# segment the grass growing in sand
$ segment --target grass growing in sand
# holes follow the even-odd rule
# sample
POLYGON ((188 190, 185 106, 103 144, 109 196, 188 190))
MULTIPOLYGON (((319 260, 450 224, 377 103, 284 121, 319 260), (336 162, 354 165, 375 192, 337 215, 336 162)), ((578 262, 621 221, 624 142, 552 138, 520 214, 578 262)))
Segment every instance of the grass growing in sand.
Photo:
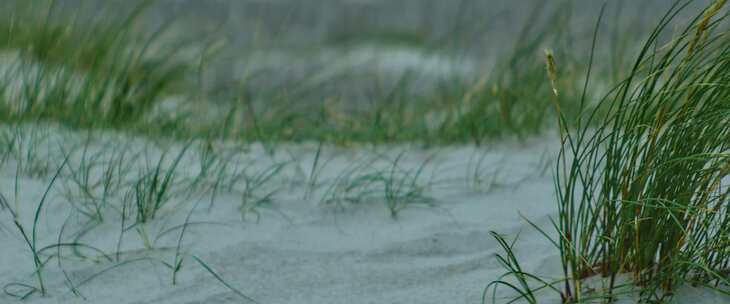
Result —
POLYGON ((64 278, 64 283, 69 292, 85 300, 82 287, 110 271, 142 262, 159 265, 171 272, 172 284, 177 284, 178 274, 186 268, 185 261, 192 261, 224 286, 247 302, 256 303, 229 283, 204 260, 187 252, 183 242, 186 232, 195 225, 212 224, 192 221, 192 215, 199 203, 195 204, 186 217, 183 224, 169 228, 159 221, 159 212, 163 207, 167 210, 178 209, 165 206, 173 192, 195 182, 191 175, 186 178, 178 178, 178 164, 192 144, 185 145, 178 151, 161 150, 159 159, 150 166, 142 157, 128 157, 124 155, 137 155, 137 151, 102 145, 102 149, 92 144, 96 139, 92 131, 79 140, 59 134, 51 140, 45 138, 33 145, 21 146, 16 138, 27 139, 45 133, 41 126, 34 125, 29 127, 4 128, 2 142, 8 144, 7 149, 0 150, 0 159, 4 160, 0 168, 15 166, 14 191, 10 196, 0 191, 0 216, 12 223, 13 227, 2 225, 3 233, 11 233, 24 241, 32 259, 35 284, 20 281, 3 282, 3 292, 10 297, 25 300, 36 294, 46 296, 58 290, 58 286, 49 287, 46 277, 54 260, 64 278), (131 252, 122 249, 125 232, 134 228, 138 232, 145 249, 153 252, 159 247, 155 244, 163 235, 179 231, 173 259, 171 263, 152 254, 141 257, 127 257, 131 252), (48 158, 59 160, 54 156, 62 156, 61 163, 52 165, 52 176, 42 175, 23 176, 27 155, 34 155, 55 145, 60 145, 59 151, 49 152, 48 158), (96 247, 83 242, 84 235, 94 233, 104 225, 120 216, 121 222, 115 252, 103 247, 96 247), (45 181, 38 203, 25 201, 25 196, 28 178, 45 181), (55 205, 62 202, 59 198, 64 198, 69 205, 70 214, 60 227, 43 219, 58 212, 55 205), (81 275, 67 271, 67 263, 83 263, 96 266, 91 274, 81 275), (160 230, 152 242, 148 232, 156 229, 160 230), (49 239, 47 230, 58 233, 57 238, 49 239), (75 145, 74 140, 81 144, 77 150, 66 148, 75 145), (22 211, 33 208, 32 217, 22 211), (67 183, 59 190, 62 181, 67 183))
MULTIPOLYGON (((546 4, 536 7, 518 35, 516 44, 492 70, 471 79, 443 79, 435 90, 421 90, 414 84, 418 75, 405 73, 395 84, 370 93, 364 102, 348 100, 346 96, 311 96, 282 89, 263 92, 243 79, 231 100, 210 101, 186 81, 208 61, 212 46, 191 45, 168 34, 168 24, 146 35, 138 28, 148 0, 121 18, 98 19, 57 10, 54 1, 30 1, 9 3, 0 20, 0 122, 14 127, 0 130, 0 169, 15 167, 15 195, 0 194, 0 215, 8 217, 30 250, 36 284, 11 282, 3 287, 6 294, 23 299, 48 292, 43 269, 55 258, 69 291, 83 298, 79 288, 109 271, 142 261, 164 266, 174 286, 180 283, 184 267, 192 261, 244 301, 255 302, 185 246, 192 227, 219 223, 193 220, 203 196, 210 201, 208 211, 212 213, 219 194, 234 195, 241 219, 260 221, 267 208, 290 220, 275 202, 290 198, 281 184, 292 162, 274 160, 267 166, 238 159, 253 141, 262 144, 266 152, 255 156, 277 158, 281 142, 315 141, 318 147, 311 163, 301 164, 291 184, 305 201, 316 200, 339 210, 374 203, 395 220, 409 207, 435 207, 429 191, 436 186, 430 157, 409 165, 404 153, 353 160, 331 180, 324 177, 331 160, 323 155, 331 145, 414 143, 426 145, 487 144, 506 137, 525 138, 543 133, 558 119, 563 149, 556 172, 559 215, 553 222, 557 237, 551 239, 561 255, 564 279, 551 282, 526 272, 521 266, 510 242, 494 232, 494 236, 507 254, 498 256, 508 273, 489 286, 513 288, 521 299, 538 304, 541 290, 553 290, 567 302, 607 302, 634 293, 643 301, 665 302, 681 285, 694 284, 729 293, 730 257, 730 219, 728 177, 730 173, 730 88, 730 43, 720 0, 667 42, 662 39, 669 24, 685 6, 679 1, 650 35, 628 75, 599 104, 590 103, 589 74, 608 67, 590 64, 585 68, 569 49, 569 20, 570 9, 564 5, 547 12, 546 4), (150 162, 119 142, 99 150, 90 146, 95 129, 114 129, 124 134, 172 137, 186 141, 181 150, 164 149, 150 162), (82 225, 72 236, 63 232, 74 224, 70 218, 59 228, 56 242, 42 248, 35 233, 56 184, 64 187, 62 194, 82 225), (85 129, 90 135, 77 150, 60 145, 63 163, 54 165, 46 134, 22 126, 45 126, 50 123, 85 129), (33 216, 32 228, 19 220, 20 177, 45 180, 54 172, 33 216), (157 113, 164 100, 172 97, 225 110, 209 122, 195 122, 196 112, 157 113), (74 250, 74 257, 89 263, 103 261, 103 270, 81 278, 68 273, 62 263, 69 261, 61 248, 74 250), (114 224, 115 244, 107 252, 80 242, 84 235, 104 228, 114 224), (132 259, 126 245, 134 228, 147 255, 132 259), (185 47, 204 51, 198 60, 185 60, 185 47), (540 54, 545 44, 554 47, 548 54, 548 78, 540 54), (164 237, 179 232, 172 247, 161 245, 164 237), (190 173, 184 165, 192 158, 197 166, 190 173), (96 252, 96 259, 78 253, 82 249, 96 252), (185 219, 175 218, 176 213, 189 206, 185 219), (589 72, 584 88, 578 76, 589 72), (225 151, 225 143, 236 147, 225 151)), ((486 156, 471 157, 465 182, 472 192, 489 192, 502 186, 499 169, 486 162, 486 156)))
MULTIPOLYGON (((64 187, 66 199, 78 212, 95 221, 104 222, 105 211, 111 201, 120 195, 120 189, 124 189, 128 182, 127 177, 132 169, 130 163, 134 158, 127 149, 93 151, 91 132, 82 145, 78 162, 75 166, 69 166, 66 174, 61 182, 64 187)), ((73 150, 63 152, 66 158, 71 158, 77 152, 73 150)))
POLYGON ((186 145, 182 150, 175 155, 173 154, 174 159, 170 165, 166 165, 167 152, 163 153, 154 165, 142 171, 139 178, 134 184, 132 197, 136 207, 137 221, 142 224, 154 219, 158 212, 169 200, 176 176, 176 171, 180 162, 190 145, 186 145))
MULTIPOLYGON (((390 143, 412 142, 433 145, 472 143, 480 145, 505 137, 524 138, 542 133, 555 118, 551 111, 550 86, 544 81, 542 60, 536 55, 545 44, 554 45, 563 60, 561 84, 566 95, 559 101, 567 113, 577 114, 580 87, 575 80, 582 68, 569 51, 568 23, 570 7, 568 3, 549 10, 544 3, 531 12, 530 21, 523 24, 515 44, 490 70, 481 72, 472 79, 458 77, 441 79, 433 90, 418 89, 418 72, 406 72, 390 85, 380 84, 362 100, 351 100, 346 96, 314 96, 290 94, 291 88, 279 88, 287 94, 269 94, 257 91, 246 83, 242 83, 239 98, 235 101, 224 129, 233 131, 236 137, 258 141, 301 141, 312 140, 338 144, 367 143, 385 144, 390 143)), ((441 51, 437 46, 430 46, 429 52, 441 51)))
MULTIPOLYGON (((37 233, 39 223, 42 210, 47 201, 48 195, 59 175, 65 166, 68 159, 66 159, 56 172, 52 178, 41 198, 36 208, 31 230, 29 232, 24 224, 21 223, 19 214, 20 210, 17 192, 15 198, 16 202, 14 208, 9 205, 5 197, 0 198, 4 206, 10 213, 13 219, 13 223, 23 238, 32 254, 35 271, 35 276, 39 285, 34 286, 22 283, 11 283, 4 286, 3 288, 6 293, 16 296, 22 299, 26 298, 39 291, 44 297, 46 294, 46 288, 44 284, 43 273, 43 268, 47 262, 42 260, 40 253, 43 249, 39 248, 37 233), (15 294, 14 291, 9 291, 15 288, 24 289, 21 293, 15 294)), ((18 178, 16 173, 16 190, 18 178)))
POLYGON ((520 297, 531 303, 539 303, 534 290, 550 288, 559 294, 565 303, 608 302, 627 297, 648 303, 667 302, 682 285, 703 286, 730 295, 729 267, 730 263, 730 188, 726 185, 730 171, 730 92, 728 88, 730 41, 722 7, 726 2, 721 0, 713 3, 666 43, 660 38, 666 27, 690 2, 677 1, 650 35, 630 74, 600 103, 610 115, 603 117, 597 115, 598 111, 590 112, 575 130, 563 127, 563 149, 556 173, 559 215, 554 221, 555 234, 541 230, 555 245, 561 256, 564 279, 554 282, 548 282, 523 270, 514 256, 511 245, 495 234, 507 252, 500 260, 518 284, 506 279, 493 282, 489 287, 506 287, 517 291, 520 297), (590 128, 592 119, 599 121, 596 128, 590 128))
POLYGON ((145 9, 145 2, 120 18, 91 18, 77 14, 72 16, 57 9, 55 1, 30 0, 5 4, 0 23, 0 49, 2 65, 0 69, 0 119, 8 121, 54 120, 75 127, 119 127, 133 125, 139 122, 168 91, 180 83, 188 66, 179 62, 178 54, 184 45, 166 40, 165 44, 160 43, 166 31, 166 25, 150 35, 141 35, 133 26, 145 9))
POLYGON ((90 17, 58 9, 53 1, 32 0, 9 3, 0 22, 0 122, 52 121, 79 128, 113 128, 142 134, 172 136, 183 138, 230 138, 264 142, 301 141, 312 140, 337 144, 415 142, 430 144, 484 143, 503 137, 526 137, 542 133, 554 118, 550 111, 550 87, 543 81, 541 60, 536 55, 544 44, 553 45, 562 60, 561 85, 564 95, 559 101, 565 114, 577 114, 579 86, 575 80, 581 69, 569 51, 568 21, 555 24, 554 20, 569 20, 569 6, 561 5, 543 16, 546 6, 537 7, 521 30, 518 41, 494 69, 481 73, 472 79, 442 79, 434 90, 423 90, 416 87, 417 73, 405 73, 393 86, 380 85, 363 100, 350 100, 345 96, 320 96, 316 87, 300 95, 295 88, 278 88, 263 92, 245 77, 231 93, 233 99, 218 101, 217 105, 200 105, 211 102, 192 79, 201 78, 205 63, 212 60, 218 45, 197 45, 169 35, 174 24, 165 24, 150 34, 140 34, 140 20, 151 1, 145 1, 126 15, 113 18, 90 17), (158 113, 159 104, 166 99, 178 99, 197 106, 200 110, 177 110, 173 113, 158 113), (198 121, 205 108, 223 107, 222 113, 210 121, 198 121))
POLYGON ((405 154, 400 153, 394 157, 383 155, 372 159, 361 160, 355 165, 342 171, 326 190, 322 197, 322 204, 333 206, 337 209, 341 210, 353 205, 359 205, 374 202, 383 202, 392 218, 396 220, 400 212, 409 207, 432 206, 432 199, 427 195, 427 190, 435 185, 432 177, 424 176, 431 159, 422 160, 416 167, 407 167, 403 166, 405 154))

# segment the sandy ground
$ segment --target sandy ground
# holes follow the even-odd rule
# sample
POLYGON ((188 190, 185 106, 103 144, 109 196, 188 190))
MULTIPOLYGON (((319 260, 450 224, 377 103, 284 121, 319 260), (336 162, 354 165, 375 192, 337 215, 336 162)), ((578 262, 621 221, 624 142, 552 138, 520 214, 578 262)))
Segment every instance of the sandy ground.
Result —
MULTIPOLYGON (((186 145, 173 142, 160 144, 112 133, 78 133, 37 126, 26 126, 19 129, 4 127, 1 134, 22 134, 15 150, 0 168, 0 191, 19 211, 21 224, 30 233, 36 208, 57 167, 70 155, 39 216, 37 231, 37 249, 57 243, 77 243, 95 247, 106 255, 83 247, 44 250, 40 258, 50 260, 43 269, 48 296, 33 295, 24 303, 247 303, 224 286, 191 257, 196 256, 217 272, 222 279, 259 303, 481 303, 485 286, 504 272, 493 255, 501 253, 489 230, 511 236, 520 235, 516 248, 525 269, 547 276, 559 276, 558 252, 520 217, 525 217, 544 227, 555 212, 551 170, 556 147, 551 136, 522 143, 499 142, 487 147, 456 147, 427 150, 411 147, 322 148, 317 166, 313 166, 319 147, 315 144, 264 146, 255 144, 245 147, 228 143, 192 143, 184 155, 174 177, 174 190, 154 220, 132 227, 134 214, 121 223, 124 202, 130 203, 134 182, 166 152, 165 169, 186 145), (101 222, 80 213, 85 197, 71 177, 87 167, 92 185, 119 155, 126 155, 117 189, 108 198, 101 222), (172 282, 173 271, 163 263, 174 264, 176 256, 184 256, 175 286, 172 282), (387 204, 388 198, 408 205, 391 218, 387 204), (201 163, 217 163, 204 174, 201 163), (180 242, 181 228, 189 215, 188 225, 180 242), (73 295, 69 286, 76 288, 80 296, 73 295), (379 181, 363 185, 362 179, 379 181)), ((23 291, 16 283, 36 285, 31 251, 14 225, 9 210, 0 210, 0 282, 9 291, 23 291)), ((730 300, 705 290, 685 289, 676 300, 680 303, 726 303, 730 300)), ((18 300, 2 292, 0 303, 13 303, 18 300)), ((556 303, 560 300, 546 294, 540 303, 556 303)), ((505 289, 498 293, 499 297, 513 295, 505 289)))

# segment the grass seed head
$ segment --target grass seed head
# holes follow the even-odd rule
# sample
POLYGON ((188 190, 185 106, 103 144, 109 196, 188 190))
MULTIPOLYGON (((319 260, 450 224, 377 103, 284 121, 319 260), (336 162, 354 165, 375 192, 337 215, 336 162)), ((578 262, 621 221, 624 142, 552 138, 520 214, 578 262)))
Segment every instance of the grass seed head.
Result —
POLYGON ((694 38, 689 47, 688 52, 690 55, 696 51, 697 46, 705 37, 707 33, 707 28, 712 18, 719 13, 719 11, 723 8, 727 1, 728 0, 717 0, 707 8, 702 18, 697 25, 697 31, 694 38))
POLYGON ((551 83, 551 87, 555 96, 559 96, 558 91, 556 84, 557 84, 557 73, 556 68, 553 51, 549 49, 545 49, 546 63, 546 67, 547 73, 551 83))

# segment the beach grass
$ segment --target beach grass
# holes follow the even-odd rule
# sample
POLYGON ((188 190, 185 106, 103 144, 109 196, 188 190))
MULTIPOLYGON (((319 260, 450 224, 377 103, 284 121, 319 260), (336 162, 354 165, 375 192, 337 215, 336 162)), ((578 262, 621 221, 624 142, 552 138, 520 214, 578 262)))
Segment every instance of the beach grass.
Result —
MULTIPOLYGON (((567 33, 570 7, 562 5, 549 11, 544 5, 533 9, 530 22, 525 22, 516 43, 493 67, 469 78, 451 77, 440 79, 434 89, 422 89, 416 86, 417 73, 405 73, 392 85, 379 85, 362 100, 354 100, 342 95, 322 96, 317 86, 300 94, 296 88, 275 88, 263 91, 245 79, 227 94, 233 99, 212 101, 199 88, 206 62, 215 61, 215 46, 192 43, 176 36, 174 22, 166 22, 153 31, 142 32, 142 18, 151 1, 145 1, 120 17, 90 17, 60 9, 51 1, 32 0, 9 3, 0 22, 0 51, 3 67, 0 72, 0 122, 52 121, 76 128, 110 128, 150 136, 182 138, 221 138, 265 142, 314 141, 339 144, 414 142, 429 145, 473 143, 482 144, 506 137, 525 138, 544 133, 556 117, 550 110, 550 86, 544 82, 539 54, 543 45, 553 45, 561 60, 560 83, 563 96, 559 101, 566 116, 577 114, 579 90, 576 80, 582 69, 575 54, 567 49, 570 39, 567 33), (173 100, 194 104, 196 110, 184 110, 181 106, 172 114, 160 109, 163 102, 173 100), (218 116, 207 120, 198 119, 208 108, 222 108, 218 116)), ((439 48, 429 47, 428 52, 439 52, 439 48)))
POLYGON ((0 24, 0 51, 3 55, 0 77, 0 103, 3 111, 0 118, 7 121, 23 121, 46 120, 61 122, 69 126, 90 128, 101 127, 125 127, 139 122, 167 92, 180 84, 188 65, 180 61, 179 54, 184 45, 171 39, 164 39, 168 26, 163 26, 150 34, 143 34, 135 28, 149 1, 143 2, 124 16, 113 18, 90 17, 59 10, 55 1, 30 0, 6 4, 0 24))
MULTIPOLYGON (((41 253, 43 250, 38 243, 38 229, 41 213, 47 201, 49 194, 61 172, 67 163, 68 159, 65 159, 62 165, 57 169, 55 173, 43 194, 36 208, 33 219, 32 227, 29 231, 26 226, 21 222, 19 213, 21 212, 18 203, 18 197, 17 192, 15 198, 16 203, 14 207, 6 206, 12 216, 14 225, 21 235, 33 257, 34 270, 34 274, 38 284, 34 286, 22 283, 12 283, 6 284, 3 288, 7 294, 9 289, 18 288, 23 289, 22 293, 13 294, 19 298, 24 299, 39 291, 44 297, 46 294, 46 288, 44 282, 43 269, 48 260, 42 260, 41 253)), ((7 199, 2 197, 3 205, 8 205, 7 199)), ((16 190, 18 178, 16 174, 16 190)))
POLYGON ((169 201, 176 178, 177 170, 181 160, 182 160, 191 144, 188 144, 176 154, 169 154, 165 152, 160 156, 158 161, 140 172, 139 177, 134 184, 132 195, 135 207, 137 222, 143 224, 154 219, 157 214, 166 204, 169 201), (172 155, 172 162, 168 165, 168 157, 172 155))
MULTIPOLYGON (((519 260, 514 242, 496 232, 492 235, 505 253, 496 256, 507 272, 488 286, 482 301, 497 301, 497 287, 515 291, 516 299, 539 304, 543 292, 553 291, 566 303, 608 302, 630 296, 651 303, 668 301, 682 285, 702 286, 730 295, 730 188, 727 184, 730 173, 730 46, 723 0, 717 0, 681 30, 670 34, 670 26, 691 1, 677 1, 652 32, 628 72, 620 69, 623 53, 607 65, 596 59, 596 41, 588 59, 569 50, 570 7, 537 6, 518 35, 515 46, 491 69, 468 79, 444 79, 428 91, 413 84, 417 75, 405 73, 391 86, 368 93, 366 100, 349 100, 344 96, 314 96, 261 91, 250 83, 240 83, 231 100, 207 100, 189 79, 199 77, 211 49, 168 35, 172 22, 145 34, 139 27, 150 1, 145 1, 119 18, 92 18, 59 10, 53 1, 33 0, 8 4, 0 19, 0 123, 13 127, 0 129, 0 169, 15 166, 14 196, 0 195, 0 216, 9 213, 34 262, 33 284, 11 282, 3 287, 6 294, 22 299, 47 292, 43 269, 54 257, 70 291, 83 298, 78 288, 108 271, 144 260, 169 268, 173 285, 179 284, 182 268, 193 260, 222 285, 247 302, 256 302, 220 276, 208 263, 185 249, 185 236, 196 223, 191 219, 201 200, 195 194, 210 195, 209 214, 220 191, 235 195, 242 220, 261 221, 264 209, 272 210, 290 220, 275 204, 284 194, 282 180, 292 162, 283 161, 261 168, 219 148, 226 143, 242 149, 259 143, 273 161, 284 143, 316 142, 315 158, 293 178, 292 187, 302 186, 304 201, 320 199, 320 204, 342 210, 375 203, 396 221, 407 208, 436 207, 429 191, 436 187, 431 157, 407 164, 405 152, 394 155, 379 154, 373 159, 354 159, 331 180, 325 179, 330 160, 323 155, 330 146, 412 144, 428 147, 446 145, 499 145, 499 139, 516 138, 522 140, 557 130, 562 148, 555 171, 558 216, 552 222, 554 231, 529 222, 554 244, 561 261, 563 279, 546 279, 529 272, 519 260), (42 248, 36 234, 42 213, 55 184, 64 186, 66 200, 85 225, 72 243, 64 241, 65 222, 55 243, 42 248), (144 164, 120 142, 98 151, 91 145, 93 132, 101 129, 150 138, 183 142, 181 149, 163 149, 144 164), (172 263, 153 257, 127 259, 121 254, 126 232, 135 227, 147 251, 154 251, 157 239, 179 230, 172 263), (62 248, 94 250, 114 264, 82 280, 73 278, 64 270, 62 248), (62 164, 53 164, 47 134, 37 130, 49 125, 54 128, 60 125, 89 132, 88 138, 76 150, 61 146, 62 164), (36 209, 31 228, 18 219, 20 178, 50 180, 36 209), (77 241, 88 231, 120 218, 115 260, 99 249, 77 241), (172 99, 191 102, 202 108, 223 107, 222 113, 205 123, 189 118, 208 113, 186 112, 164 113, 163 103, 172 99), (196 201, 180 225, 157 227, 161 219, 170 220, 185 205, 169 203, 179 195, 196 201), (594 99, 593 80, 609 69, 616 86, 601 100, 594 99), (187 47, 203 52, 194 61, 184 52, 187 47), (185 165, 188 158, 198 161, 191 176, 185 165), (158 227, 160 232, 153 239, 148 232, 158 227), (43 254, 55 248, 56 255, 43 254)), ((501 187, 499 166, 486 163, 486 156, 471 156, 464 184, 473 192, 490 192, 501 187)), ((423 48, 421 37, 397 35, 385 39, 423 48)), ((358 43, 342 38, 345 45, 358 43)))
MULTIPOLYGON (((560 254, 564 279, 557 282, 547 282, 517 267, 514 259, 503 259, 509 274, 523 284, 516 285, 504 280, 496 281, 491 287, 508 286, 529 302, 536 303, 532 290, 550 288, 558 292, 565 303, 608 302, 629 296, 646 303, 668 302, 682 285, 703 286, 730 295, 728 236, 730 232, 730 189, 726 186, 730 171, 730 120, 728 57, 730 45, 723 7, 725 1, 714 1, 684 28, 666 40, 667 25, 691 2, 677 1, 650 35, 627 78, 618 84, 600 103, 601 110, 588 111, 575 130, 561 125, 563 147, 555 174, 559 215, 553 222, 555 232, 533 225, 553 242, 560 254), (597 113, 611 113, 605 117, 597 113)), ((513 257, 512 247, 503 245, 508 257, 513 257)), ((551 64, 548 57, 548 73, 551 64)))

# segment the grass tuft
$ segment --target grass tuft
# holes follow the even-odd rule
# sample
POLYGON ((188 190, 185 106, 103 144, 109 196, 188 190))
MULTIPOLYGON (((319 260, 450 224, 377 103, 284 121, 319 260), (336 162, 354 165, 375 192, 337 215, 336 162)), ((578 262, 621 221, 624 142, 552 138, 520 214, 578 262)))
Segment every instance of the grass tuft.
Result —
POLYGON ((182 42, 175 42, 165 36, 167 25, 145 36, 133 28, 151 1, 144 1, 125 16, 118 18, 84 17, 59 9, 55 2, 32 0, 13 2, 0 16, 0 64, 0 119, 9 121, 50 120, 77 127, 121 127, 140 122, 166 94, 180 84, 188 67, 178 60, 182 42))
MULTIPOLYGON (((559 215, 553 224, 558 237, 551 239, 560 252, 565 280, 559 293, 565 303, 609 302, 626 295, 629 285, 619 283, 627 279, 633 283, 635 297, 642 302, 664 302, 671 299, 678 287, 685 284, 705 286, 730 295, 729 267, 730 263, 730 188, 726 185, 730 172, 730 79, 730 31, 722 24, 727 15, 717 16, 726 1, 716 1, 669 41, 663 43, 660 38, 667 26, 690 2, 678 1, 662 19, 645 44, 628 77, 600 102, 600 109, 587 112, 584 121, 579 120, 575 131, 561 124, 563 146, 556 173, 559 215), (591 294, 588 281, 597 277, 606 287, 603 294, 591 294), (599 113, 611 113, 604 118, 599 113)), ((524 287, 520 297, 530 300, 529 287, 524 287)), ((525 278, 521 270, 508 268, 508 272, 525 278)), ((561 115, 561 123, 566 121, 565 115, 561 115)))
POLYGON ((403 164, 405 155, 402 151, 394 158, 383 155, 371 160, 367 160, 345 170, 335 178, 331 185, 325 192, 322 198, 322 202, 327 205, 331 205, 338 209, 343 209, 349 205, 355 205, 374 202, 383 202, 389 214, 393 219, 397 219, 400 212, 410 207, 423 206, 433 206, 433 200, 426 193, 428 188, 434 185, 433 177, 426 181, 424 175, 432 158, 426 159, 413 168, 406 168, 403 164))
POLYGON ((167 153, 162 154, 155 166, 143 173, 134 186, 133 193, 138 223, 146 223, 155 218, 157 212, 168 202, 175 179, 177 168, 190 145, 189 143, 180 151, 169 166, 166 166, 166 161, 167 153))

